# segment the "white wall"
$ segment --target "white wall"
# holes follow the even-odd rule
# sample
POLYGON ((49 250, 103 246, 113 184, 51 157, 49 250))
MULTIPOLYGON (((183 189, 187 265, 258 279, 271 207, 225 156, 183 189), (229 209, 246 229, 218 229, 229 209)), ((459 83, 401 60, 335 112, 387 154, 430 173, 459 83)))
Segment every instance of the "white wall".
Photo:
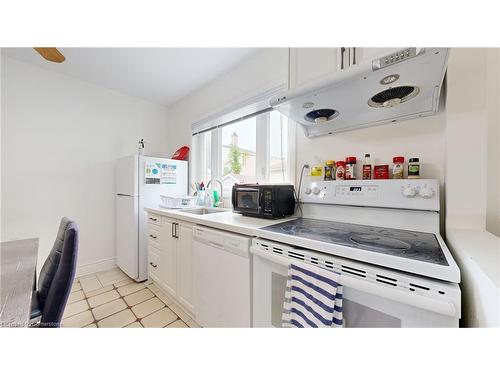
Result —
POLYGON ((235 68, 169 107, 168 135, 169 139, 167 151, 173 152, 182 145, 191 145, 191 125, 196 122, 237 103, 242 102, 258 94, 287 82, 288 76, 288 49, 280 48, 270 48, 261 50, 248 58, 235 68))
POLYGON ((499 88, 500 68, 499 49, 469 48, 452 49, 448 73, 448 89, 446 117, 446 197, 447 205, 446 228, 449 235, 448 243, 462 272, 462 297, 464 308, 464 315, 461 325, 473 327, 498 326, 500 321, 500 278, 500 249, 498 245, 500 232, 499 184, 500 174, 500 164, 498 148, 500 121, 498 107, 500 103, 500 92, 499 88))
POLYGON ((114 163, 118 157, 135 153, 140 137, 146 140, 146 154, 166 155, 167 143, 166 130, 168 109, 60 74, 30 65, 4 56, 2 67, 2 123, 1 154, 2 160, 1 231, 3 241, 17 238, 40 237, 39 258, 39 267, 42 265, 53 243, 61 216, 67 216, 76 220, 80 228, 80 246, 78 263, 80 267, 85 265, 108 266, 115 261, 115 230, 114 163))

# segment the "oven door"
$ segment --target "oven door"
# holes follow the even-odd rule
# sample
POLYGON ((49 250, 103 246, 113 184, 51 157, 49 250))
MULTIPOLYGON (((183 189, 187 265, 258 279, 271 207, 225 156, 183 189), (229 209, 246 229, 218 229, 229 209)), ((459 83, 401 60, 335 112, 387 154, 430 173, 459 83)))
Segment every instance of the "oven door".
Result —
POLYGON ((232 201, 233 205, 233 210, 238 213, 254 215, 261 215, 261 205, 260 188, 250 188, 236 187, 233 191, 232 201))
MULTIPOLYGON (((458 327, 458 318, 454 317, 452 309, 446 304, 436 305, 425 299, 421 300, 415 295, 406 296, 400 292, 392 292, 383 286, 354 278, 346 275, 341 275, 341 282, 344 287, 343 292, 343 315, 345 327, 458 327)), ((282 327, 282 313, 288 269, 292 261, 288 258, 262 251, 252 246, 251 251, 253 255, 253 327, 282 327)), ((300 265, 300 261, 294 262, 300 265)))

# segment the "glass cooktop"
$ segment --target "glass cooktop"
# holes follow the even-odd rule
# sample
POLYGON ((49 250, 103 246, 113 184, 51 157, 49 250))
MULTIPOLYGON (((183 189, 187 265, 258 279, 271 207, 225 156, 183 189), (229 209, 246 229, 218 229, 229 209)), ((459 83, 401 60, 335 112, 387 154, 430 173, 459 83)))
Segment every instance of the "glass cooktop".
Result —
POLYGON ((346 223, 304 218, 294 220, 264 227, 260 229, 277 233, 315 240, 394 256, 447 266, 449 265, 435 235, 431 233, 418 232, 396 229, 346 223))

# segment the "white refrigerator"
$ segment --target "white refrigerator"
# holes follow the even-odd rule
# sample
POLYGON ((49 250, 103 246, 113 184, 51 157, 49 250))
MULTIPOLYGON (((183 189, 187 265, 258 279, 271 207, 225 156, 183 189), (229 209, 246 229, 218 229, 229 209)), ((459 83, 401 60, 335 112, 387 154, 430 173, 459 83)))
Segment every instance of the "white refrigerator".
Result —
POLYGON ((187 195, 188 191, 188 161, 183 161, 138 155, 134 155, 118 159, 116 170, 116 244, 117 266, 132 278, 138 281, 147 280, 147 264, 148 260, 147 241, 147 217, 144 207, 159 207, 161 200, 160 195, 179 197, 187 195))

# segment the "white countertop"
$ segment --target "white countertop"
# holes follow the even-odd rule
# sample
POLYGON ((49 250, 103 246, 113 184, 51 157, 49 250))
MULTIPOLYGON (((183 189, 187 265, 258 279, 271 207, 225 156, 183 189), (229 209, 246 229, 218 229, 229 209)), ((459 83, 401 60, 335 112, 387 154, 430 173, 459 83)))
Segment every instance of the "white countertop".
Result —
POLYGON ((294 219, 296 217, 289 217, 282 219, 266 219, 244 216, 240 214, 236 214, 229 210, 218 213, 214 213, 201 215, 180 211, 180 210, 149 207, 144 209, 149 212, 165 216, 172 218, 223 230, 250 236, 256 236, 257 229, 263 227, 282 222, 294 219))
POLYGON ((500 291, 500 238, 484 230, 461 229, 455 228, 447 228, 446 233, 448 245, 460 259, 463 263, 474 262, 485 275, 489 278, 496 288, 500 291))

